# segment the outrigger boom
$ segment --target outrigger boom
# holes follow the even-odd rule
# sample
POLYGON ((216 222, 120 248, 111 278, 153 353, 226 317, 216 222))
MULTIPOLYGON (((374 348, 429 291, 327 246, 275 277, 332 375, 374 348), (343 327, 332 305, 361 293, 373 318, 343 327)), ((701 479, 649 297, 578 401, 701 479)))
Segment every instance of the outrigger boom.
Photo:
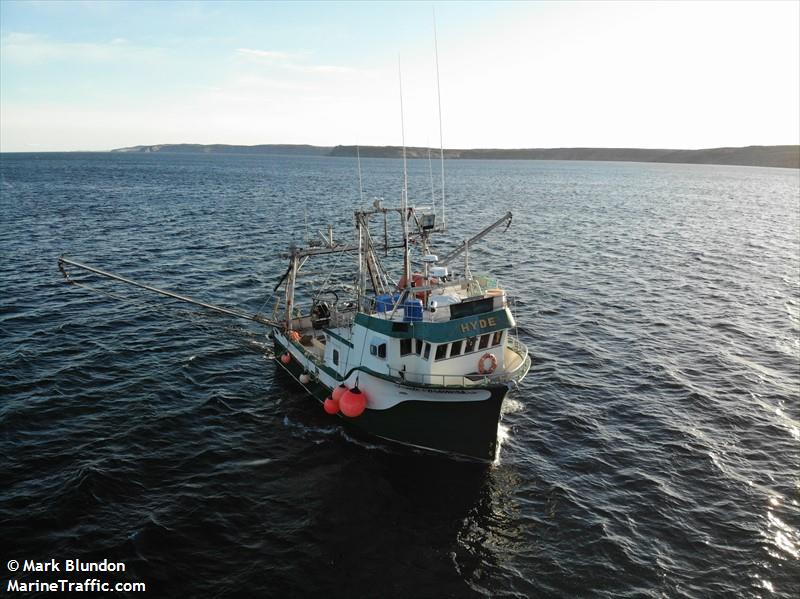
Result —
POLYGON ((252 321, 272 327, 278 327, 282 325, 256 314, 251 315, 239 311, 214 305, 158 288, 131 280, 127 278, 66 258, 62 255, 58 260, 59 269, 68 283, 84 286, 71 278, 64 267, 65 264, 108 278, 169 297, 174 299, 233 317, 252 321))

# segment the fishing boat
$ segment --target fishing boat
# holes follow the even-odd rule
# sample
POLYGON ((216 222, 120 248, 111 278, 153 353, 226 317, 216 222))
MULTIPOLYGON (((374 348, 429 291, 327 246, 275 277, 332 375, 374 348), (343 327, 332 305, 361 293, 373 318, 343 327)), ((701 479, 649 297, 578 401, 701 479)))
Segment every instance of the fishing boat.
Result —
POLYGON ((292 247, 287 254, 289 265, 283 282, 284 321, 272 330, 277 363, 330 413, 372 436, 414 447, 488 461, 496 459, 499 419, 504 398, 526 375, 532 362, 528 350, 513 333, 515 323, 506 292, 489 276, 472 276, 469 267, 469 246, 499 227, 511 225, 512 213, 508 213, 441 258, 430 252, 432 234, 436 232, 436 212, 412 207, 387 208, 377 199, 371 209, 355 211, 356 243, 338 244, 330 237, 323 247, 292 247), (309 259, 335 253, 351 253, 357 256, 357 274, 353 301, 342 301, 336 293, 320 292, 304 310, 295 307, 296 282, 309 259), (388 214, 398 218, 402 234, 401 242, 391 245, 386 234, 382 244, 376 244, 370 220, 386 223, 388 214), (380 256, 393 248, 402 251, 402 276, 394 283, 380 256), (411 270, 411 248, 420 248, 419 273, 411 270), (459 273, 453 269, 454 260, 463 255, 464 264, 459 273))

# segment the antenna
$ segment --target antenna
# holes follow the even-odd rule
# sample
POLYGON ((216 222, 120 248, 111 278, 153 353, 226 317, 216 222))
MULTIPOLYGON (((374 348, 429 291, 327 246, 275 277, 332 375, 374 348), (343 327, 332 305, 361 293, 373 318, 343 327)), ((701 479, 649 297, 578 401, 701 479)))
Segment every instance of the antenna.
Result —
POLYGON ((445 201, 445 187, 444 164, 443 145, 442 122, 441 100, 439 72, 438 49, 438 45, 435 10, 435 5, 433 11, 434 38, 435 48, 436 77, 437 85, 438 114, 439 118, 440 148, 441 176, 442 212, 442 230, 446 230, 445 201))
POLYGON ((399 53, 398 55, 398 68, 401 120, 401 132, 403 163, 403 173, 404 177, 402 197, 401 199, 404 247, 403 272, 407 286, 410 287, 410 277, 409 250, 407 220, 408 182, 406 148, 404 134, 404 119, 401 66, 399 53))
POLYGON ((432 170, 431 149, 429 146, 427 149, 428 157, 429 175, 430 179, 431 195, 431 205, 435 214, 435 199, 433 179, 432 170))
POLYGON ((360 199, 362 207, 363 207, 364 203, 362 180, 361 165, 360 160, 360 150, 358 145, 356 145, 357 158, 358 172, 359 183, 360 199))
POLYGON ((403 167, 404 182, 403 185, 403 207, 404 213, 406 208, 408 187, 407 185, 408 181, 407 172, 407 161, 406 148, 404 134, 404 112, 403 105, 402 78, 399 54, 398 56, 398 65, 399 87, 400 100, 401 120, 401 135, 402 145, 403 167))

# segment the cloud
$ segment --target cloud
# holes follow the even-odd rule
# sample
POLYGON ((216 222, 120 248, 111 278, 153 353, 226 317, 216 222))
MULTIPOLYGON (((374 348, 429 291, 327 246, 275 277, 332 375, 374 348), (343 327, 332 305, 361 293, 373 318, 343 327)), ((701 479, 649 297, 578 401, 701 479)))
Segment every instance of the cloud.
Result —
POLYGON ((245 48, 238 48, 235 52, 239 55, 271 66, 298 73, 309 74, 341 75, 353 73, 357 71, 350 67, 338 65, 316 64, 304 64, 303 59, 308 56, 308 52, 291 52, 245 48))
POLYGON ((0 38, 0 52, 3 62, 27 66, 55 62, 90 62, 95 63, 148 60, 161 56, 162 52, 161 48, 146 48, 133 45, 123 38, 116 38, 108 42, 61 42, 42 35, 19 32, 12 32, 0 38))
POLYGON ((322 74, 351 74, 356 72, 356 69, 350 67, 333 65, 287 65, 287 68, 295 71, 313 74, 313 73, 322 74))
POLYGON ((239 48, 235 50, 237 53, 246 57, 264 60, 272 62, 291 60, 298 55, 281 51, 262 50, 245 48, 239 48))

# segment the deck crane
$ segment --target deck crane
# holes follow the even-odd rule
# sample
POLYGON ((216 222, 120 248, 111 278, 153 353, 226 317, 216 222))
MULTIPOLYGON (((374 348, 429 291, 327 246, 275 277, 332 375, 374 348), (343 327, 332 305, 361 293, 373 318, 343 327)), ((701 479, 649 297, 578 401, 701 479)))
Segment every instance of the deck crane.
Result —
POLYGON ((506 231, 511 224, 512 218, 512 213, 508 211, 505 215, 492 224, 488 226, 469 239, 465 241, 453 251, 443 257, 439 258, 438 263, 445 265, 449 265, 452 261, 463 253, 477 241, 483 238, 490 232, 506 223, 506 231))

